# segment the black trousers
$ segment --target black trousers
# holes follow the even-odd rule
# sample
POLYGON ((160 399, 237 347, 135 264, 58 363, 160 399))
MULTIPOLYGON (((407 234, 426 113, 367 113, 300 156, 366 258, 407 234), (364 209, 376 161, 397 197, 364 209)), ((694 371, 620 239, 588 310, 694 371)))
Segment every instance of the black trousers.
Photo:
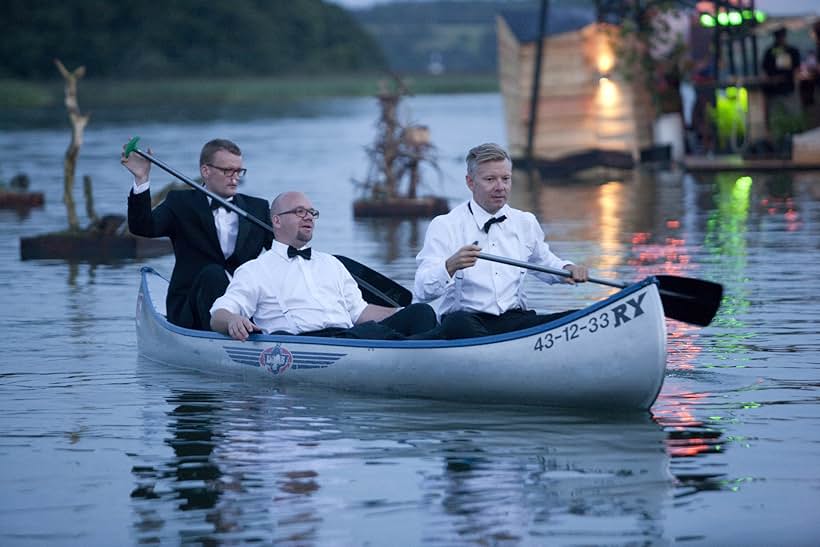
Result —
POLYGON ((215 300, 224 294, 229 284, 229 280, 225 271, 220 265, 212 264, 202 269, 195 279, 189 292, 184 316, 180 318, 180 326, 200 330, 210 330, 210 310, 215 300))
POLYGON ((438 338, 449 339, 458 339, 485 336, 520 330, 543 324, 572 313, 577 310, 570 310, 544 315, 539 315, 533 310, 509 310, 499 315, 477 312, 459 311, 443 315, 441 325, 436 334, 438 338))
POLYGON ((331 327, 315 331, 299 333, 303 336, 315 336, 341 338, 387 340, 399 340, 418 337, 429 331, 436 328, 438 324, 434 310, 429 305, 417 303, 408 306, 380 322, 370 321, 355 325, 351 328, 331 327))

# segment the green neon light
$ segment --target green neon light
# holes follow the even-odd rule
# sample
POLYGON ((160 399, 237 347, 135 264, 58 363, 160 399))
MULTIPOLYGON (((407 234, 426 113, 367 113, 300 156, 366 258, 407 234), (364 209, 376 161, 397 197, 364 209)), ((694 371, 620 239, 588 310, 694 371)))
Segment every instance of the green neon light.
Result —
POLYGON ((716 24, 715 18, 710 14, 705 13, 701 13, 699 18, 700 24, 704 27, 713 28, 716 24))
POLYGON ((747 22, 755 21, 758 23, 762 23, 766 21, 768 17, 766 13, 760 10, 753 10, 745 9, 738 11, 736 10, 720 12, 716 15, 709 13, 703 12, 699 14, 699 22, 702 27, 712 28, 716 26, 740 26, 747 22))
POLYGON ((742 176, 735 181, 735 190, 733 194, 740 199, 745 201, 749 196, 749 192, 753 182, 752 178, 748 176, 742 176))
POLYGON ((746 119, 748 111, 748 91, 743 87, 730 86, 724 89, 716 91, 715 107, 711 114, 716 125, 718 141, 722 147, 728 146, 732 139, 744 138, 746 134, 746 119))

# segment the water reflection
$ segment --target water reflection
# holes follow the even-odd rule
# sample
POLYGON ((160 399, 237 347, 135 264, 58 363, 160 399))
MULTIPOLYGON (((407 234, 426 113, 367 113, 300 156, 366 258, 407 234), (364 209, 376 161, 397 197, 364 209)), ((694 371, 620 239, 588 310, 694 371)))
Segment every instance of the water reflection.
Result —
POLYGON ((553 541, 594 542, 602 540, 588 524, 591 519, 607 519, 606 538, 627 536, 649 542, 658 540, 664 536, 659 510, 669 493, 672 478, 666 469, 667 461, 663 453, 661 432, 645 417, 631 416, 627 419, 602 420, 580 416, 551 415, 538 427, 531 427, 527 432, 528 441, 496 431, 489 425, 492 435, 486 430, 475 430, 442 443, 439 451, 444 461, 442 473, 427 476, 425 484, 431 498, 441 497, 441 508, 455 519, 448 526, 460 540, 471 542, 541 541, 551 537, 553 541))
MULTIPOLYGON (((164 442, 173 449, 173 458, 158 465, 135 465, 132 469, 137 485, 131 493, 132 499, 145 500, 174 500, 177 511, 210 510, 216 507, 224 486, 221 470, 211 456, 219 442, 215 429, 215 416, 222 405, 219 398, 207 393, 183 392, 170 397, 167 401, 173 408, 168 414, 168 428, 170 435, 164 442)), ((150 503, 137 505, 137 512, 141 520, 134 525, 141 533, 141 542, 150 542, 160 539, 152 536, 165 526, 168 516, 150 503)), ((203 520, 213 524, 216 531, 228 531, 233 527, 223 511, 208 511, 203 520)))
MULTIPOLYGON (((732 544, 807 544, 820 533, 813 511, 818 499, 811 462, 817 460, 817 390, 820 271, 820 191, 817 172, 777 175, 739 172, 727 177, 644 171, 595 181, 526 184, 517 174, 512 205, 536 212, 558 254, 587 262, 602 276, 629 281, 658 271, 724 282, 727 298, 714 323, 703 330, 669 320, 668 374, 653 416, 619 418, 351 396, 323 391, 277 390, 186 373, 179 376, 132 361, 135 344, 133 317, 138 265, 147 264, 168 275, 172 256, 127 262, 122 266, 19 261, 19 238, 65 228, 61 175, 66 132, 63 128, 1 132, 8 170, 26 172, 47 190, 46 206, 22 220, 0 211, 6 342, 2 369, 4 502, 0 514, 0 543, 117 543, 286 543, 309 545, 469 544, 732 544)), ((263 117, 226 110, 201 122, 168 123, 134 113, 129 124, 104 113, 89 128, 77 173, 93 172, 104 182, 95 188, 99 211, 124 213, 128 183, 116 158, 125 135, 143 134, 170 164, 192 171, 199 144, 218 134, 240 141, 252 173, 246 192, 271 197, 288 185, 302 186, 326 212, 317 246, 355 258, 409 287, 428 220, 389 222, 353 220, 351 184, 327 184, 362 173, 361 143, 369 143, 376 106, 366 100, 338 101, 312 112, 263 117)), ((446 175, 444 195, 465 200, 463 154, 477 142, 503 140, 503 114, 498 96, 414 97, 415 118, 429 120, 446 175)), ((611 289, 591 286, 567 288, 536 285, 532 302, 537 308, 574 306, 600 298, 611 289)))
MULTIPOLYGON (((167 433, 164 444, 173 451, 165 456, 135 455, 134 524, 141 542, 166 541, 174 537, 197 542, 219 542, 236 539, 305 544, 388 544, 398 536, 413 544, 433 541, 441 543, 518 541, 531 542, 548 537, 593 543, 613 534, 650 543, 663 537, 661 506, 673 494, 664 429, 644 413, 607 417, 530 409, 469 406, 413 399, 378 399, 312 389, 269 390, 258 386, 222 383, 197 374, 162 370, 162 385, 172 384, 165 413, 146 413, 146 430, 156 429, 162 422, 167 433), (203 390, 176 390, 175 385, 196 382, 203 390), (608 523, 601 529, 591 521, 608 523)), ((157 371, 158 365, 139 361, 141 371, 157 371)), ((165 389, 151 383, 144 389, 165 389)))
POLYGON ((8 222, 13 219, 18 222, 22 222, 25 221, 31 217, 33 209, 37 209, 42 208, 42 205, 37 207, 29 206, 7 207, 0 209, 0 223, 8 222))
POLYGON ((366 218, 355 220, 357 234, 363 231, 370 237, 366 238, 378 243, 378 252, 376 256, 379 260, 389 264, 406 257, 415 250, 421 248, 426 230, 430 218, 366 218))

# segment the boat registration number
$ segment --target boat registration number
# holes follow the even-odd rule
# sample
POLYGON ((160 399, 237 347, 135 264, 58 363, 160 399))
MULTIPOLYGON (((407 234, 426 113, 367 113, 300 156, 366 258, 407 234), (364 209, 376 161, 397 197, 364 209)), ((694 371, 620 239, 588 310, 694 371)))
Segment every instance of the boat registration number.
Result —
POLYGON ((581 320, 571 323, 556 331, 547 332, 536 339, 533 350, 538 351, 548 350, 560 343, 566 343, 581 339, 586 335, 595 333, 605 329, 618 328, 643 314, 642 304, 646 291, 637 296, 600 313, 589 316, 581 320))

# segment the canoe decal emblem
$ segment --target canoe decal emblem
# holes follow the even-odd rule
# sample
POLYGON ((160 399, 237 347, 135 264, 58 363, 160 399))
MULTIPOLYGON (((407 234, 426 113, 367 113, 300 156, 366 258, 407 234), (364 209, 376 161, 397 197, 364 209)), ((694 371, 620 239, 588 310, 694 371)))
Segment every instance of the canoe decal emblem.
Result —
MULTIPOLYGON (((274 375, 279 375, 290 369, 321 369, 329 367, 344 357, 345 353, 321 351, 289 350, 283 347, 280 342, 275 345, 262 350, 244 345, 227 345, 222 347, 233 362, 244 365, 261 368, 268 371, 274 375)), ((301 347, 297 343, 296 347, 301 347)))
POLYGON ((279 344, 275 346, 267 348, 260 353, 259 358, 259 366, 275 375, 283 373, 293 364, 293 356, 291 352, 279 344))

